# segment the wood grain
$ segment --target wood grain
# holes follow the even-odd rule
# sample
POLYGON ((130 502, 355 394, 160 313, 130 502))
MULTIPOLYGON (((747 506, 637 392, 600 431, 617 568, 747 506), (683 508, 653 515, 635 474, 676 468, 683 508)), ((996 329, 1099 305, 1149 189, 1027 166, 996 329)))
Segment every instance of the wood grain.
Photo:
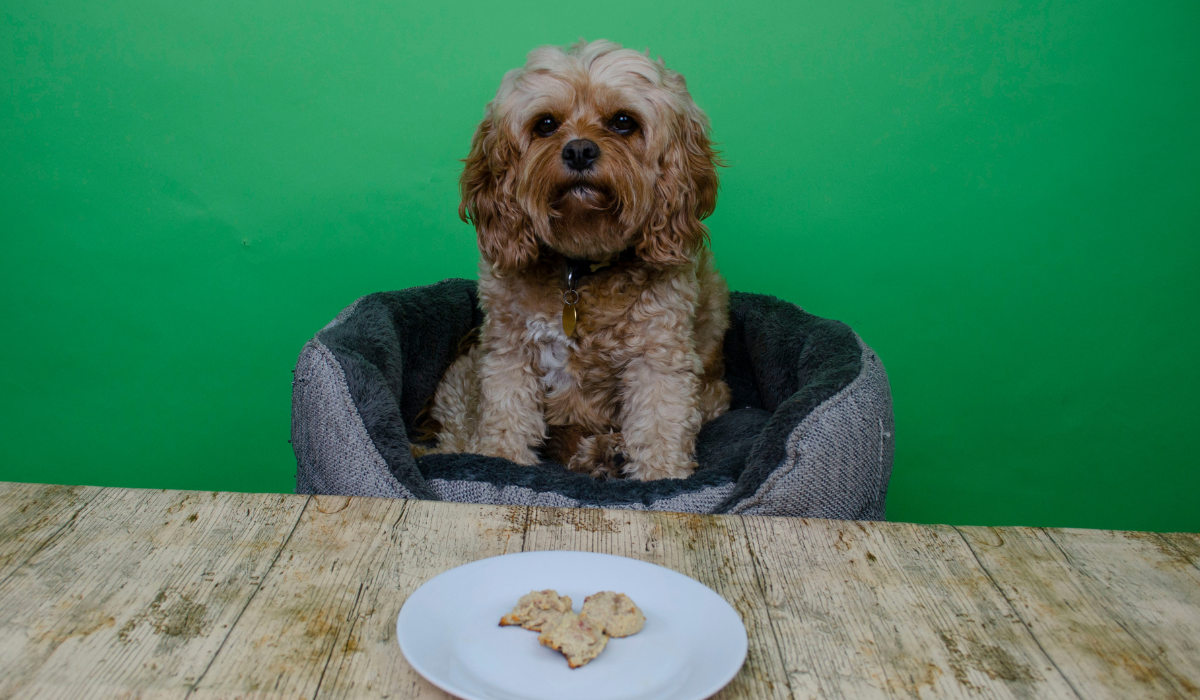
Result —
POLYGON ((1046 532, 1084 579, 1090 592, 1107 606, 1109 616, 1123 626, 1137 641, 1140 648, 1152 657, 1183 697, 1200 698, 1200 572, 1180 549, 1153 533, 1063 529, 1051 529, 1046 532))
POLYGON ((1190 562, 1156 536, 1144 533, 1022 528, 965 528, 960 528, 973 550, 1057 666, 1083 696, 1098 698, 1160 697, 1165 698, 1200 698, 1200 664, 1196 640, 1200 638, 1200 580, 1190 562))
POLYGON ((262 589, 245 612, 216 662, 198 685, 191 698, 448 698, 416 674, 403 659, 395 639, 395 619, 406 597, 434 575, 472 560, 521 550, 526 514, 525 507, 481 506, 437 502, 315 496, 262 589))
POLYGON ((716 698, 788 698, 789 691, 783 665, 765 609, 761 584, 757 579, 741 519, 735 516, 703 516, 680 513, 534 508, 530 518, 525 551, 562 550, 601 552, 634 558, 663 566, 698 580, 713 589, 736 609, 746 627, 749 645, 747 661, 733 681, 716 698))
POLYGON ((1195 568, 1200 569, 1200 534, 1188 533, 1168 533, 1157 535, 1178 550, 1195 568))
POLYGON ((0 698, 447 698, 408 667, 393 637, 398 608, 417 587, 438 573, 483 557, 525 550, 602 551, 664 565, 707 584, 734 606, 748 628, 749 660, 719 698, 1200 698, 1200 536, 1061 529, 965 528, 843 521, 471 505, 424 501, 63 487, 0 483, 0 698))
POLYGON ((16 569, 46 545, 66 527, 88 502, 97 496, 102 489, 96 487, 9 483, 0 488, 0 588, 16 569))
POLYGON ((880 698, 903 697, 940 698, 1076 698, 1074 692, 1052 665, 980 567, 958 533, 951 528, 881 523, 745 517, 750 545, 766 583, 767 603, 795 698, 880 698))
POLYGON ((257 588, 302 511, 306 497, 221 493, 106 489, 84 507, 63 532, 14 572, 0 592, 0 698, 181 697, 217 652, 227 632, 257 588))

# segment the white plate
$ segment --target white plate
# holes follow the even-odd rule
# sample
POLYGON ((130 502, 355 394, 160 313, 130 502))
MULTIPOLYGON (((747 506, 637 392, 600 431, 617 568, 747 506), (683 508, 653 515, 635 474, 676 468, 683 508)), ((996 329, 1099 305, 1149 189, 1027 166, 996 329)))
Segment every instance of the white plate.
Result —
POLYGON ((406 600, 397 618, 397 640, 409 664, 436 687, 466 700, 703 700, 723 688, 740 670, 747 652, 747 636, 740 617, 724 599, 699 582, 668 569, 629 558, 596 553, 555 551, 519 553, 479 560, 442 573, 423 584, 406 600), (501 627, 498 622, 527 592, 549 588, 571 597, 577 613, 586 596, 606 589, 628 594, 647 617, 642 631, 627 638, 611 639, 603 652, 587 665, 572 671, 561 654, 537 643, 538 634, 515 626, 501 627))

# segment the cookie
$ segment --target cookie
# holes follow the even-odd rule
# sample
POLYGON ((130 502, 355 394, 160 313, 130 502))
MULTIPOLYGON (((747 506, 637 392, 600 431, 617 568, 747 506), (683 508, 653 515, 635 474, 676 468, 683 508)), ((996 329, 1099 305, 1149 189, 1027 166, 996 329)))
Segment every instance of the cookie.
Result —
POLYGON ((639 632, 644 627, 645 617, 640 610, 626 594, 604 591, 586 598, 580 614, 598 624, 609 637, 625 637, 639 632))
POLYGON ((572 600, 567 596, 559 596, 555 590, 545 590, 541 591, 532 591, 521 598, 511 612, 501 618, 500 626, 519 625, 526 629, 540 632, 549 624, 556 622, 564 614, 572 612, 572 600))
POLYGON ((539 636, 538 641, 542 644, 558 651, 566 657, 571 669, 583 666, 600 654, 607 644, 608 638, 599 625, 585 617, 571 613, 564 613, 556 624, 547 626, 539 636))

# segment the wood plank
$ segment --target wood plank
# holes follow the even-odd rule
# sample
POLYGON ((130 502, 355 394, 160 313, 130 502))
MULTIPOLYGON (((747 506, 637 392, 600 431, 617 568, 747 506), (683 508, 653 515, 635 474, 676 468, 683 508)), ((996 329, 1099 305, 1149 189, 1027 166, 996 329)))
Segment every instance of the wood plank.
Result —
POLYGON ((447 698, 408 668, 394 640, 395 615, 409 594, 434 574, 476 559, 526 549, 571 549, 621 554, 667 566, 711 586, 741 613, 750 637, 750 659, 720 698, 1200 697, 1200 535, 1012 528, 960 528, 768 518, 492 506, 330 497, 296 496, 125 490, 0 483, 0 698, 57 697, 364 697, 447 698))
POLYGON ((1138 642, 1142 649, 1155 659, 1184 697, 1200 698, 1200 573, 1183 551, 1155 533, 1068 529, 1047 529, 1047 533, 1066 556, 1074 568, 1082 573, 1088 589, 1108 606, 1109 615, 1120 623, 1138 642))
POLYGON ((102 489, 88 486, 67 486, 0 482, 0 586, 20 566, 34 554, 48 544, 102 489))
POLYGON ((1069 530, 961 528, 976 553, 1055 662, 1082 694, 1095 698, 1200 697, 1200 588, 1200 575, 1178 551, 1151 533, 1069 530))
POLYGON ((395 619, 404 601, 417 587, 438 573, 468 562, 521 549, 527 511, 524 507, 482 506, 438 502, 321 496, 307 509, 286 549, 191 698, 338 698, 343 697, 448 698, 416 674, 404 660, 395 639, 395 619))
POLYGON ((601 552, 634 558, 669 568, 697 580, 713 589, 734 607, 742 618, 747 630, 749 645, 747 661, 737 676, 716 698, 788 698, 789 691, 782 661, 765 609, 763 593, 749 551, 744 527, 739 516, 703 516, 679 513, 535 508, 531 514, 524 550, 567 550, 601 552))
POLYGON ((1181 552, 1183 556, 1187 558, 1194 567, 1200 569, 1200 534, 1190 533, 1166 533, 1157 535, 1165 540, 1171 545, 1181 552))
POLYGON ((294 526, 308 498, 301 496, 105 489, 52 542, 16 571, 0 591, 0 698, 181 697, 212 658, 294 526))
POLYGON ((1073 690, 1048 660, 954 529, 940 526, 754 517, 745 517, 751 548, 765 582, 768 611, 780 642, 795 698, 1077 698, 1073 690))

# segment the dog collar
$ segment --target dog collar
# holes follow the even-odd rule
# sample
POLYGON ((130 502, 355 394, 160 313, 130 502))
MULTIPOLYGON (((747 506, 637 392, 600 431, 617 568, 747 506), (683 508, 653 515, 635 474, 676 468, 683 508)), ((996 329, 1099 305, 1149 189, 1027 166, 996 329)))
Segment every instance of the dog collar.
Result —
POLYGON ((623 253, 602 261, 595 261, 569 258, 565 259, 563 302, 562 323, 563 331, 567 337, 573 337, 578 318, 578 311, 576 307, 580 299, 576 286, 581 278, 613 264, 623 253))

